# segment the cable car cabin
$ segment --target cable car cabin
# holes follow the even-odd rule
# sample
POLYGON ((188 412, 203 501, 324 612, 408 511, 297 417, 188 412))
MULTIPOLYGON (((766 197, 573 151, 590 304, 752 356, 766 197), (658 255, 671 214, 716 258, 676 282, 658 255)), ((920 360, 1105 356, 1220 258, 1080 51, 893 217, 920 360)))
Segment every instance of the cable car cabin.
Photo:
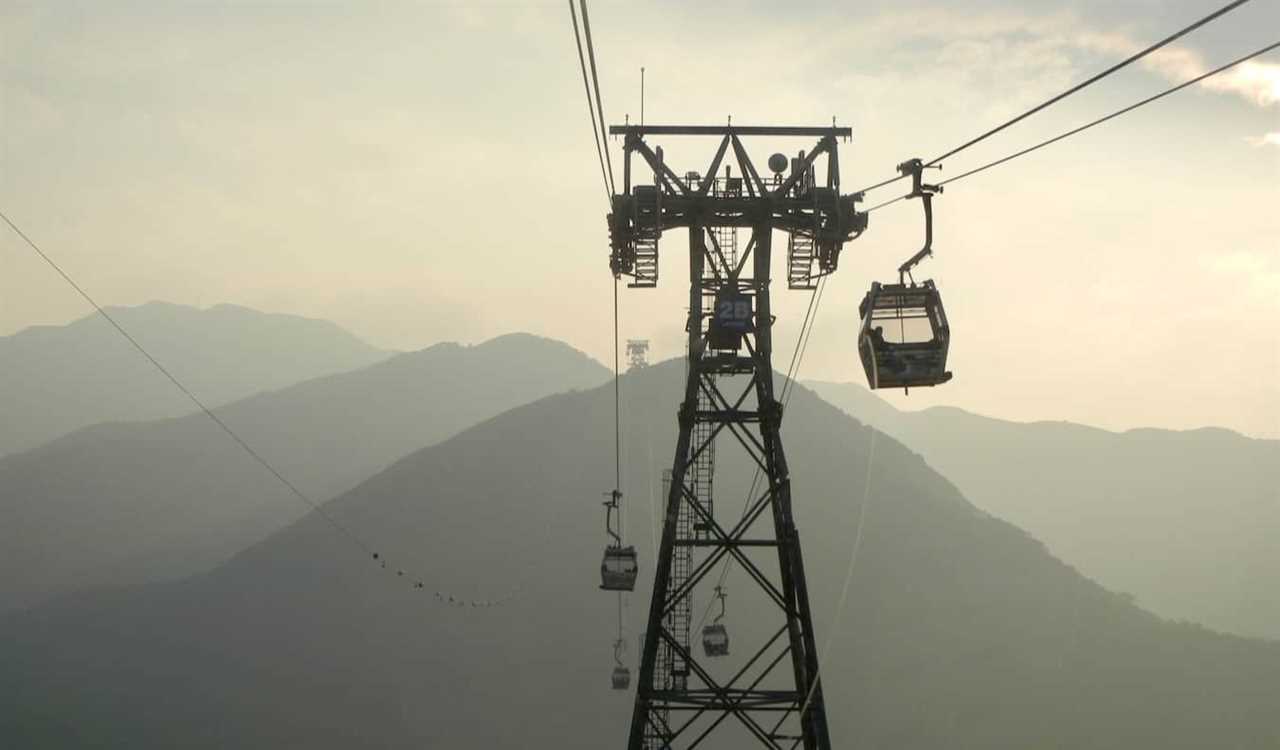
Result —
POLYGON ((608 546, 605 551, 601 567, 602 589, 614 591, 633 591, 638 571, 637 558, 634 547, 608 546))
POLYGON ((726 629, 722 624, 714 623, 703 627, 702 638, 705 655, 709 657, 727 656, 729 652, 729 641, 726 629))
POLYGON ((871 389, 933 386, 948 382, 953 375, 946 368, 950 331, 939 293, 931 279, 918 284, 881 284, 875 281, 860 306, 861 325, 858 340, 859 353, 871 389))
POLYGON ((630 682, 630 672, 627 667, 618 665, 613 669, 611 677, 612 688, 615 690, 624 690, 628 689, 630 682))

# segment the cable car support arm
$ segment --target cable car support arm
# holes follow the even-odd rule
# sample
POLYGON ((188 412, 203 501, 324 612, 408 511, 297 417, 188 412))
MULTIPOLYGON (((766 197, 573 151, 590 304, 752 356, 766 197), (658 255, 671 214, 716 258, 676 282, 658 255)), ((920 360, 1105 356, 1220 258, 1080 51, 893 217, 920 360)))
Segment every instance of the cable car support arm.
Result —
POLYGON ((920 198, 923 206, 925 221, 925 237, 923 247, 899 267, 899 282, 904 284, 906 278, 910 277, 912 269, 925 258, 932 255, 933 222, 932 205, 932 197, 944 190, 941 186, 923 183, 923 169, 934 168, 941 170, 941 165, 926 166, 921 159, 915 158, 899 164, 896 169, 904 176, 910 176, 912 180, 912 189, 906 198, 920 198))

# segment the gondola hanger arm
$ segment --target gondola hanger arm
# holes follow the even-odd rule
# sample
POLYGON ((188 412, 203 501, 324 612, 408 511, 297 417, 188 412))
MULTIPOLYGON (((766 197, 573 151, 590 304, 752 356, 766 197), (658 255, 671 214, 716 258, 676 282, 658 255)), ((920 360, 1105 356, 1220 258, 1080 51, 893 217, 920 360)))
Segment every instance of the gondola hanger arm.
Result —
POLYGON ((899 283, 905 283, 905 278, 910 278, 914 285, 914 278, 911 278, 911 270, 926 257, 932 255, 932 196, 943 192, 943 186, 923 183, 923 169, 931 168, 941 170, 943 165, 926 165, 920 158, 913 158, 898 165, 897 170, 904 176, 910 176, 912 180, 912 190, 905 198, 920 198, 923 206, 925 218, 925 237, 923 247, 899 267, 899 283))

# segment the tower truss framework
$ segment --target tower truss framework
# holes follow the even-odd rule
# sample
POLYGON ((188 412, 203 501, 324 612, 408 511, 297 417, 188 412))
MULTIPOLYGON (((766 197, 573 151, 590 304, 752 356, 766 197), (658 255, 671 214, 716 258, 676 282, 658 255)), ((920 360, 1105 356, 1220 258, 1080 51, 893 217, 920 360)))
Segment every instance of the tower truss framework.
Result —
POLYGON ((633 287, 654 287, 658 280, 658 240, 666 230, 685 229, 688 239, 689 303, 686 383, 678 418, 679 436, 672 466, 628 744, 630 750, 708 746, 718 734, 749 735, 765 748, 831 748, 800 540, 792 514, 791 481, 781 437, 782 407, 775 393, 772 363, 771 257, 775 230, 787 233, 789 254, 802 247, 805 257, 788 257, 787 276, 791 288, 811 289, 813 280, 835 270, 842 244, 863 231, 867 217, 856 208, 860 195, 840 195, 837 140, 851 136, 848 128, 773 128, 627 125, 610 128, 624 139, 624 191, 613 197, 609 219, 612 271, 631 277, 633 287), (712 664, 691 643, 689 612, 697 590, 717 585, 714 573, 726 560, 738 565, 769 605, 768 637, 734 648, 732 665, 712 664), (718 439, 738 444, 764 481, 739 516, 715 511, 707 467, 718 439), (662 147, 650 148, 645 136, 716 136, 720 142, 705 175, 689 171, 680 177, 665 163, 662 147), (775 175, 761 177, 742 143, 749 136, 817 138, 816 146, 783 163, 778 155, 769 160, 775 175), (653 173, 653 184, 632 185, 632 160, 638 155, 653 173), (750 232, 739 249, 737 229, 750 232), (822 186, 816 178, 819 165, 826 167, 822 186))

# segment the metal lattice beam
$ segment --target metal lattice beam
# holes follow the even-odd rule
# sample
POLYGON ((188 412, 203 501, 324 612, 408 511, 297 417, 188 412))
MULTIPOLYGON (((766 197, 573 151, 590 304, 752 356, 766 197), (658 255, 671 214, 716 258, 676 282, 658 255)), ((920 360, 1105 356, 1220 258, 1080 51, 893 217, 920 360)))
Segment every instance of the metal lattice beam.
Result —
POLYGON ((688 367, 644 643, 628 747, 632 750, 698 747, 722 729, 737 726, 763 747, 827 750, 831 747, 818 671, 814 631, 799 540, 791 511, 791 484, 780 432, 782 410, 773 389, 770 287, 771 235, 776 230, 816 234, 822 227, 824 247, 833 253, 865 225, 865 215, 856 211, 857 196, 840 196, 836 139, 851 135, 848 128, 625 126, 610 131, 625 136, 624 194, 614 197, 615 255, 628 250, 627 211, 641 205, 638 196, 658 196, 656 210, 643 209, 644 231, 686 228, 689 242, 688 367), (702 661, 691 644, 687 615, 692 598, 719 566, 731 560, 740 569, 747 584, 776 606, 766 610, 778 623, 759 647, 736 648, 731 658, 728 678, 702 661), (764 492, 751 498, 739 519, 717 518, 710 475, 717 440, 728 440, 766 480, 764 492), (708 175, 686 183, 644 139, 646 135, 719 136, 708 175), (816 146, 790 163, 792 174, 761 179, 741 139, 754 134, 816 137, 816 146), (741 300, 752 316, 748 327, 728 339, 713 332, 719 299, 741 300), (632 193, 630 161, 636 153, 652 171, 653 183, 632 193), (740 178, 717 174, 731 150, 740 178), (751 235, 737 258, 737 245, 736 227, 750 228, 751 235), (815 187, 814 169, 826 164, 826 188, 815 187), (742 391, 721 388, 733 377, 746 379, 742 391), (749 550, 774 550, 757 561, 749 550), (677 675, 657 665, 678 664, 677 675))

